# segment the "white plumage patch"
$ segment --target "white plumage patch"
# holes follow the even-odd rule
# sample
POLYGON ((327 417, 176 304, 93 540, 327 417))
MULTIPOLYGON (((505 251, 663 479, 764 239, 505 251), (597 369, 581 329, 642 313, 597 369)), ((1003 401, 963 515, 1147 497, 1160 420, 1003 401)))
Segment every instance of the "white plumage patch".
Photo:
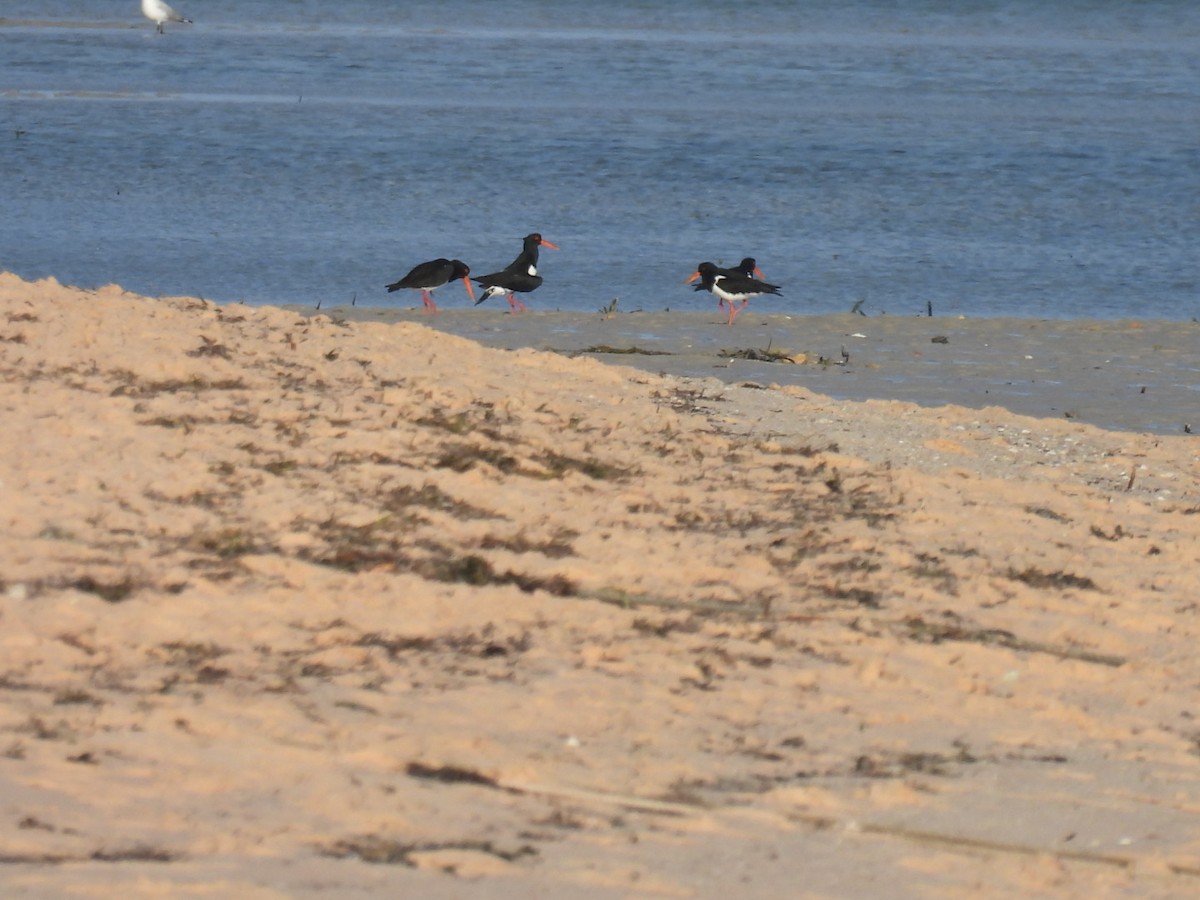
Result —
POLYGON ((721 287, 721 282, 727 277, 719 274, 715 278, 711 293, 717 296, 727 302, 740 301, 746 300, 753 296, 758 296, 754 293, 733 293, 721 287))

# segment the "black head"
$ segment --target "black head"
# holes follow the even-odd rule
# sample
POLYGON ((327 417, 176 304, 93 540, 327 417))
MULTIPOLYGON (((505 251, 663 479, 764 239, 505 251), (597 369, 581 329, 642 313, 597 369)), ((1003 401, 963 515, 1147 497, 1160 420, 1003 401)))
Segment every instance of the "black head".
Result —
POLYGON ((695 290, 710 290, 715 283, 718 272, 718 267, 711 262, 706 261, 699 264, 696 270, 700 277, 700 283, 696 285, 695 290))
POLYGON ((524 245, 526 250, 539 247, 547 247, 553 249, 559 249, 556 245, 544 239, 541 234, 536 232, 528 235, 524 238, 524 245))

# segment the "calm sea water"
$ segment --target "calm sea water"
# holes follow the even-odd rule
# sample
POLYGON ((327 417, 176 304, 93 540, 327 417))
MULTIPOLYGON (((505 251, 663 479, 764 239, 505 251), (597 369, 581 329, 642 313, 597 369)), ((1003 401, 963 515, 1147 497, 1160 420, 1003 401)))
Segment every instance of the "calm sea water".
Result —
MULTIPOLYGON (((749 253, 787 296, 755 305, 795 313, 844 311, 861 299, 866 312, 1038 316, 1196 318, 1200 303, 1200 3, 1030 0, 945 2, 712 0, 513 0, 177 0, 176 7, 197 22, 156 36, 134 0, 5 0, 0 7, 0 268, 90 286, 114 282, 141 293, 195 294, 226 302, 410 305, 414 298, 382 290, 414 264, 436 256, 460 256, 479 274, 507 265, 533 229, 562 247, 542 254, 543 284, 530 308, 592 311, 619 296, 622 310, 714 307, 681 283, 703 258, 730 264, 749 253)), ((438 295, 444 307, 469 303, 453 285, 438 295)))

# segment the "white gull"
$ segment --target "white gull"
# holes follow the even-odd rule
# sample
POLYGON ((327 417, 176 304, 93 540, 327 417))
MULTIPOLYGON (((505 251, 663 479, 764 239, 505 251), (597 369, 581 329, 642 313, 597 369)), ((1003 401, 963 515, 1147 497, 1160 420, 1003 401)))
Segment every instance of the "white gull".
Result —
POLYGON ((162 0, 142 0, 142 11, 144 16, 156 23, 158 34, 164 34, 164 24, 169 21, 192 24, 191 20, 180 15, 162 0))

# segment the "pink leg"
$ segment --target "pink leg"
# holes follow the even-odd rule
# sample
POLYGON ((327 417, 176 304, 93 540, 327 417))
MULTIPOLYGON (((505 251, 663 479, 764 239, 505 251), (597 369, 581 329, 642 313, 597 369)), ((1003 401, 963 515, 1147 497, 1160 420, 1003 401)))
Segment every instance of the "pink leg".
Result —
POLYGON ((514 293, 510 293, 508 298, 510 306, 513 312, 526 312, 526 306, 521 301, 516 299, 514 293))
POLYGON ((436 305, 431 294, 428 290, 422 289, 422 299, 424 306, 427 310, 436 312, 436 305))

